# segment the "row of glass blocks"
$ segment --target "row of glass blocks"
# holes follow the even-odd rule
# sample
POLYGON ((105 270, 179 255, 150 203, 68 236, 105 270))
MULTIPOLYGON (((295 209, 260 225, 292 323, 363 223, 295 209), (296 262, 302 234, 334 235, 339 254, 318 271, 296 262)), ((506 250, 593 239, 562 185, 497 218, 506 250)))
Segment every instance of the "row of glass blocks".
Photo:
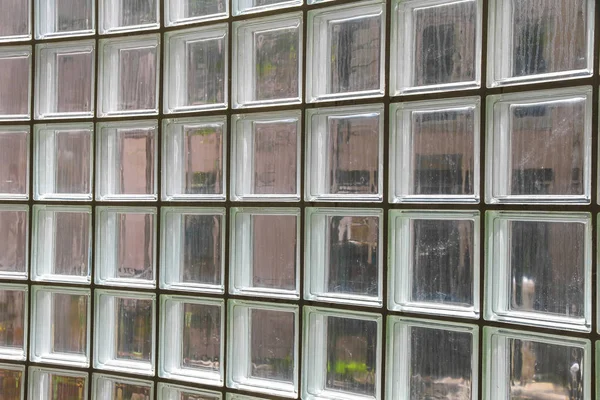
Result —
MULTIPOLYGON (((431 398, 446 392, 458 399, 478 398, 478 363, 484 362, 484 398, 503 400, 509 398, 590 398, 592 346, 590 340, 488 327, 484 328, 483 358, 479 355, 478 326, 389 316, 387 321, 386 376, 383 376, 382 315, 309 307, 303 309, 304 341, 298 342, 299 306, 229 300, 227 335, 224 327, 223 301, 173 296, 161 296, 161 330, 158 363, 158 377, 221 387, 225 379, 222 360, 224 355, 222 336, 228 335, 226 387, 286 397, 296 397, 301 386, 302 399, 381 399, 382 385, 386 387, 386 399, 431 398), (303 366, 300 374, 298 347, 303 345, 303 366)), ((97 291, 94 367, 101 370, 124 371, 145 375, 155 375, 154 296, 97 291)), ((34 309, 31 361, 81 366, 89 362, 88 294, 59 294, 48 288, 34 287, 34 299, 39 303, 34 309), (43 296, 52 296, 52 301, 38 302, 43 296)), ((82 372, 30 367, 30 398, 43 399, 67 398, 56 394, 80 393, 79 399, 86 399, 88 373, 82 372)), ((133 394, 142 394, 142 399, 152 398, 153 382, 94 373, 92 394, 99 399, 134 399, 133 394)), ((3 394, 14 393, 12 399, 22 399, 24 367, 17 364, 0 364, 0 388, 3 394)), ((159 383, 159 398, 168 399, 179 391, 205 395, 204 399, 220 399, 219 395, 213 392, 159 383)))

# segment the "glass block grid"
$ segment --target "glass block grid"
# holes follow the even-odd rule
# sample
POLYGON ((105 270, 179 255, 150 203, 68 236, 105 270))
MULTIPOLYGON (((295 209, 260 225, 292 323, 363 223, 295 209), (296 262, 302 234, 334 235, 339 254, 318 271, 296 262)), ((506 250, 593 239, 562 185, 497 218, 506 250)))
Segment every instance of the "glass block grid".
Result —
POLYGON ((592 0, 3 0, 0 16, 0 399, 250 400, 545 399, 585 400, 600 392, 600 303, 598 275, 600 60, 600 7, 592 0))

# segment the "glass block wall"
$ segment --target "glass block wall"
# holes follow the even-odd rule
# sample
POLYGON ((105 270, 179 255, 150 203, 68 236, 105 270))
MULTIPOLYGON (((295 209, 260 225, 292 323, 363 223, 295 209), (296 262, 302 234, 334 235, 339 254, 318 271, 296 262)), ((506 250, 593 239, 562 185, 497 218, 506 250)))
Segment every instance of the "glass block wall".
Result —
POLYGON ((1 0, 0 19, 0 400, 211 400, 292 399, 315 400, 546 399, 583 400, 595 397, 600 306, 597 301, 598 173, 600 10, 591 0, 283 0, 1 0))

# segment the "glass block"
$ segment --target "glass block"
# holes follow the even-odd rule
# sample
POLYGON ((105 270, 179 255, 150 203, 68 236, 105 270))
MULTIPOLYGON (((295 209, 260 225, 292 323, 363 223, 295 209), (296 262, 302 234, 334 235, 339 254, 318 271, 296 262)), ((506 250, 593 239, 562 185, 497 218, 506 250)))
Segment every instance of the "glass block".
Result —
POLYGON ((489 320, 584 332, 591 332, 591 277, 592 227, 590 214, 572 212, 488 212, 486 216, 487 241, 485 319, 489 320))
POLYGON ((306 113, 307 145, 305 182, 305 201, 322 201, 381 202, 383 198, 383 153, 384 141, 383 137, 384 115, 383 105, 353 106, 337 108, 309 109, 306 113))
POLYGON ((222 398, 221 393, 213 391, 203 390, 177 385, 158 382, 158 400, 221 400, 222 398))
POLYGON ((82 283, 86 284, 90 282, 91 255, 92 241, 92 208, 88 206, 57 206, 33 205, 33 226, 31 275, 33 281, 59 281, 73 283, 82 283))
POLYGON ((171 113, 215 109, 226 109, 228 102, 227 96, 228 46, 228 24, 221 24, 205 27, 174 31, 167 33, 165 41, 167 59, 165 63, 165 91, 164 113, 171 113))
POLYGON ((97 125, 96 150, 96 162, 98 174, 96 189, 96 199, 102 201, 128 200, 133 201, 148 201, 157 200, 157 170, 158 124, 156 120, 147 120, 143 121, 101 123, 97 125))
POLYGON ((245 14, 255 13, 273 10, 277 10, 292 7, 303 5, 303 0, 233 0, 233 15, 235 16, 245 14))
POLYGON ((159 28, 160 27, 159 16, 159 0, 130 0, 126 1, 120 0, 97 0, 99 3, 99 22, 101 34, 106 34, 129 31, 136 31, 159 28))
POLYGON ((6 0, 2 2, 3 11, 0 15, 0 42, 11 42, 31 39, 31 0, 6 0))
POLYGON ((574 203, 590 204, 591 172, 592 87, 581 87, 491 96, 487 99, 488 133, 486 203, 553 203, 557 204, 574 203))
POLYGON ((283 112, 239 115, 234 116, 232 122, 232 158, 233 164, 231 181, 232 201, 254 200, 283 201, 300 201, 300 157, 301 111, 287 111, 283 112))
POLYGON ((28 249, 29 209, 27 205, 0 205, 0 279, 27 279, 28 249))
POLYGON ((310 400, 317 399, 346 400, 381 399, 382 347, 382 316, 377 314, 318 308, 305 306, 303 310, 304 327, 303 358, 302 387, 302 399, 310 400))
POLYGON ((550 1, 526 0, 493 0, 489 6, 488 59, 487 87, 490 87, 592 76, 593 71, 594 0, 550 1))
POLYGON ((226 395, 226 400, 263 400, 263 398, 245 395, 232 393, 228 392, 226 395))
POLYGON ((307 90, 306 101, 310 102, 340 99, 353 99, 384 96, 385 90, 385 0, 355 2, 339 6, 315 9, 308 12, 307 67, 307 90))
POLYGON ((0 48, 0 121, 5 120, 30 120, 31 106, 30 102, 31 90, 32 46, 21 46, 19 47, 4 47, 0 48))
POLYGON ((224 280, 225 208, 187 208, 183 207, 173 208, 162 207, 161 212, 161 278, 160 287, 164 289, 219 293, 224 293, 224 280))
MULTIPOLYGON (((98 108, 98 116, 103 117, 125 115, 156 115, 158 111, 158 92, 160 61, 160 35, 146 35, 144 36, 128 36, 117 39, 103 39, 99 41, 99 57, 100 55, 98 81, 99 89, 98 108)), ((126 1, 121 4, 136 4, 136 1, 126 1)))
POLYGON ((456 90, 479 87, 481 83, 481 74, 482 0, 455 1, 451 0, 435 0, 426 2, 421 0, 395 0, 393 4, 392 23, 392 33, 390 77, 391 95, 456 90))
POLYGON ((390 214, 390 242, 389 293, 388 306, 389 310, 470 318, 479 318, 479 271, 480 247, 479 243, 480 231, 479 212, 463 211, 406 211, 392 210, 390 214))
POLYGON ((230 256, 230 276, 229 293, 251 296, 290 298, 299 299, 300 253, 299 247, 300 233, 300 209, 294 208, 231 208, 231 223, 230 256))
POLYGON ((224 349, 224 301, 220 300, 201 299, 189 297, 161 295, 161 340, 159 358, 159 373, 160 377, 210 385, 222 386, 224 373, 222 361, 224 349))
POLYGON ((415 319, 389 316, 388 321, 387 346, 386 399, 476 399, 478 391, 478 327, 473 325, 446 323, 415 319))
POLYGON ((156 336, 155 308, 156 298, 154 294, 135 292, 100 290, 96 289, 95 293, 94 350, 94 368, 146 375, 154 375, 155 369, 154 357, 156 336))
POLYGON ((34 200, 49 200, 88 201, 92 200, 93 160, 93 152, 92 148, 94 128, 93 123, 75 123, 73 124, 36 125, 34 131, 34 144, 35 148, 34 163, 34 200))
POLYGON ((227 386, 232 388, 250 391, 295 398, 298 393, 298 348, 299 310, 298 306, 268 303, 249 302, 230 300, 228 304, 230 324, 228 328, 228 371, 227 386))
POLYGON ((29 196, 29 143, 30 137, 29 133, 30 129, 28 126, 0 126, 0 199, 5 200, 27 200, 29 196))
POLYGON ((31 361, 69 365, 78 367, 87 368, 90 362, 89 355, 90 345, 89 341, 91 312, 90 307, 90 289, 77 289, 57 287, 33 286, 32 301, 33 301, 32 332, 30 355, 31 361))
POLYGON ((0 364, 0 391, 3 395, 5 400, 24 400, 24 386, 25 366, 14 364, 0 364))
POLYGON ((55 37, 90 35, 95 33, 95 0, 36 0, 35 5, 36 9, 35 34, 36 39, 44 39, 55 37))
POLYGON ((233 24, 233 49, 232 92, 233 108, 264 106, 279 104, 300 104, 302 96, 301 76, 302 72, 302 13, 287 14, 235 22, 233 24))
POLYGON ((309 300, 342 303, 379 307, 383 304, 382 284, 383 280, 383 256, 380 241, 383 236, 383 209, 318 208, 306 208, 305 249, 305 272, 304 299, 309 300))
POLYGON ((227 153, 226 138, 226 117, 205 117, 203 118, 169 119, 163 121, 162 140, 163 163, 162 168, 162 200, 173 201, 225 200, 226 192, 225 178, 226 174, 226 157, 227 153))
POLYGON ((186 24, 226 18, 229 16, 228 1, 224 0, 165 0, 165 25, 170 26, 186 24))
POLYGON ((513 330, 484 327, 484 351, 488 354, 484 355, 484 386, 483 397, 490 400, 519 399, 591 399, 591 368, 592 348, 589 340, 552 335, 536 334, 513 330))
POLYGON ((64 370, 33 367, 29 367, 29 376, 28 399, 48 400, 61 399, 71 399, 88 400, 88 373, 70 370, 64 370))
POLYGON ((135 400, 146 400, 154 398, 154 382, 131 378, 127 378, 120 376, 115 376, 93 373, 93 387, 92 391, 94 399, 113 399, 118 400, 122 399, 135 400))
POLYGON ((0 328, 0 359, 26 360, 27 342, 28 314, 28 285, 0 284, 0 328))
POLYGON ((460 99, 424 101, 392 104, 390 111, 391 140, 390 173, 390 190, 389 201, 395 203, 422 203, 445 202, 478 203, 480 190, 480 97, 469 97, 460 99))
POLYGON ((129 286, 155 288, 155 259, 157 235, 156 230, 156 208, 150 207, 96 207, 96 224, 95 283, 114 286, 129 286))

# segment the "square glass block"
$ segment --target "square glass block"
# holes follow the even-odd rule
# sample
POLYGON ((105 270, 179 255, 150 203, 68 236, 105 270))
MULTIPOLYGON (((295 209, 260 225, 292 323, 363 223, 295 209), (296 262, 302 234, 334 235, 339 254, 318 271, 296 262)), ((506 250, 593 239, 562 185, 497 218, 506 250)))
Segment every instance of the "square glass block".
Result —
POLYGON ((36 73, 35 98, 35 117, 39 119, 88 117, 94 117, 94 102, 95 40, 88 41, 66 42, 36 45, 36 73))
POLYGON ((455 399, 476 400, 478 391, 478 327, 474 325, 447 323, 389 316, 388 321, 387 345, 386 400, 405 399, 455 399))
POLYGON ((172 31, 166 34, 165 42, 167 59, 165 63, 165 70, 164 91, 166 95, 163 108, 165 113, 170 113, 227 108, 228 98, 227 100, 228 42, 227 38, 228 30, 228 24, 221 24, 185 30, 172 31))
POLYGON ((100 34, 106 34, 129 31, 136 31, 159 28, 160 22, 159 0, 97 0, 99 3, 99 18, 100 34))
POLYGON ((389 201, 393 203, 407 203, 458 202, 479 203, 480 183, 480 97, 471 97, 448 100, 423 101, 392 104, 390 111, 391 126, 390 187, 389 201))
POLYGON ((2 5, 3 11, 0 15, 0 42, 11 42, 31 39, 31 0, 3 0, 2 5))
POLYGON ((225 178, 227 149, 226 142, 226 117, 205 117, 203 118, 169 119, 163 120, 162 143, 162 153, 163 157, 162 172, 162 201, 173 201, 225 200, 226 192, 225 178))
POLYGON ((155 310, 156 296, 152 294, 120 291, 97 290, 95 292, 95 316, 94 327, 95 331, 94 350, 94 368, 146 375, 154 375, 155 369, 155 350, 156 332, 155 310))
POLYGON ((226 395, 226 400, 264 400, 263 398, 245 395, 233 393, 229 393, 229 391, 226 395))
POLYGON ((92 386, 93 399, 136 400, 146 400, 154 398, 154 382, 131 378, 127 378, 120 376, 114 376, 95 373, 94 372, 92 386))
MULTIPOLYGON (((32 46, 20 46, 18 47, 4 47, 0 48, 0 121, 5 120, 30 120, 31 108, 30 99, 32 86, 31 79, 32 57, 32 46)), ((7 0, 10 1, 18 1, 16 0, 7 0)))
POLYGON ((303 311, 304 328, 302 386, 302 400, 370 400, 381 399, 382 359, 382 315, 376 314, 319 308, 304 306, 303 311))
POLYGON ((35 0, 35 35, 36 39, 45 39, 53 37, 71 37, 85 35, 91 35, 95 33, 95 0, 35 0))
MULTIPOLYGON (((99 41, 99 68, 98 83, 99 87, 98 108, 98 116, 103 117, 125 115, 156 115, 158 111, 158 101, 160 58, 160 35, 146 35, 144 36, 128 36, 117 39, 103 39, 99 41)), ((123 1, 122 4, 137 4, 139 1, 123 1)))
POLYGON ((25 366, 14 364, 0 364, 0 391, 6 400, 24 400, 24 386, 25 366))
POLYGON ((95 283, 114 286, 129 286, 155 288, 156 243, 157 239, 156 226, 156 208, 150 207, 96 207, 96 222, 95 283))
POLYGON ((383 96, 385 92, 385 0, 355 2, 339 6, 315 9, 308 12, 307 67, 306 75, 307 83, 306 101, 310 102, 340 99, 352 99, 383 96))
POLYGON ((277 10, 302 5, 304 0, 233 0, 233 15, 235 16, 245 14, 255 13, 273 10, 277 10))
POLYGON ((34 367, 29 367, 29 377, 28 398, 39 400, 71 399, 88 400, 88 373, 70 370, 63 370, 34 367))
POLYGON ((463 1, 447 0, 395 0, 393 4, 392 24, 391 65, 390 69, 391 95, 456 90, 479 87, 481 82, 481 67, 480 63, 482 40, 482 0, 467 0, 463 1))
POLYGON ((89 355, 90 345, 89 341, 91 313, 90 306, 90 290, 39 286, 33 286, 32 301, 33 301, 32 330, 33 336, 31 342, 30 355, 31 361, 68 365, 85 368, 89 367, 90 361, 89 355))
POLYGON ((161 248, 160 275, 161 279, 160 286, 163 289, 219 293, 224 293, 224 287, 225 209, 221 208, 208 208, 162 207, 161 212, 161 248))
POLYGON ((222 360, 224 352, 224 301, 179 296, 161 295, 161 342, 159 346, 159 376, 165 378, 217 386, 222 386, 224 373, 222 360))
POLYGON ((227 18, 229 15, 228 4, 228 0, 165 0, 164 21, 166 26, 172 26, 227 18))
POLYGON ((231 208, 230 268, 230 275, 229 292, 238 295, 291 298, 299 299, 300 253, 299 247, 300 233, 300 210, 296 208, 231 208))
POLYGON ((0 205, 0 279, 27 279, 28 249, 29 209, 27 205, 0 205))
POLYGON ((0 284, 0 326, 2 326, 0 333, 0 359, 26 360, 27 354, 28 303, 28 285, 0 284))
POLYGON ((280 104, 300 104, 302 96, 302 56, 303 52, 302 33, 302 13, 287 14, 235 22, 233 24, 233 63, 232 94, 233 108, 253 107, 280 104))
POLYGON ((573 203, 590 204, 591 190, 592 86, 490 96, 487 99, 487 134, 486 203, 549 203, 560 204, 573 203))
POLYGON ((591 290, 592 226, 590 214, 572 212, 488 212, 486 218, 487 259, 486 264, 486 292, 484 318, 488 320, 584 332, 591 332, 591 290))
POLYGON ((92 147, 94 131, 93 123, 75 123, 73 124, 36 125, 34 131, 34 200, 49 200, 88 201, 92 200, 93 162, 93 152, 92 147))
POLYGON ((96 162, 98 174, 96 188, 96 199, 102 201, 115 201, 119 200, 140 201, 150 201, 157 200, 157 190, 158 158, 158 124, 156 120, 146 120, 142 121, 101 123, 97 124, 96 143, 96 162))
POLYGON ((479 212, 463 211, 406 211, 392 210, 390 214, 390 248, 389 295, 388 306, 390 310, 470 318, 479 318, 479 269, 480 250, 479 241, 480 233, 479 212))
POLYGON ((5 200, 27 200, 29 197, 29 184, 30 130, 29 126, 0 126, 0 199, 5 200))
POLYGON ((229 311, 228 344, 228 365, 227 386, 232 388, 250 391, 295 398, 298 393, 298 364, 299 310, 298 305, 286 305, 269 303, 249 302, 230 300, 228 304, 229 311))
POLYGON ((160 382, 159 381, 157 390, 158 392, 158 400, 221 400, 222 398, 221 393, 213 391, 198 389, 177 385, 160 382))
POLYGON ((363 202, 381 202, 383 198, 383 153, 384 141, 383 137, 384 117, 383 104, 334 108, 310 109, 306 111, 307 138, 306 142, 305 201, 363 202))
POLYGON ((591 399, 591 369, 592 347, 589 340, 554 335, 536 334, 500 328, 484 327, 484 334, 484 384, 483 397, 490 400, 521 399, 591 399))
POLYGON ((383 258, 381 241, 383 237, 383 209, 306 208, 305 249, 305 275, 304 298, 308 300, 381 307, 383 303, 382 283, 383 279, 383 258))
POLYGON ((594 0, 543 1, 533 0, 494 0, 489 3, 488 60, 487 86, 490 87, 592 76, 593 71, 594 0))
POLYGON ((231 185, 233 201, 256 200, 281 201, 300 201, 300 179, 301 111, 287 111, 274 113, 235 115, 232 120, 232 157, 233 165, 231 185))
POLYGON ((88 206, 57 206, 33 205, 33 227, 31 276, 33 281, 59 281, 71 283, 81 283, 86 284, 90 282, 92 235, 92 208, 88 206))

